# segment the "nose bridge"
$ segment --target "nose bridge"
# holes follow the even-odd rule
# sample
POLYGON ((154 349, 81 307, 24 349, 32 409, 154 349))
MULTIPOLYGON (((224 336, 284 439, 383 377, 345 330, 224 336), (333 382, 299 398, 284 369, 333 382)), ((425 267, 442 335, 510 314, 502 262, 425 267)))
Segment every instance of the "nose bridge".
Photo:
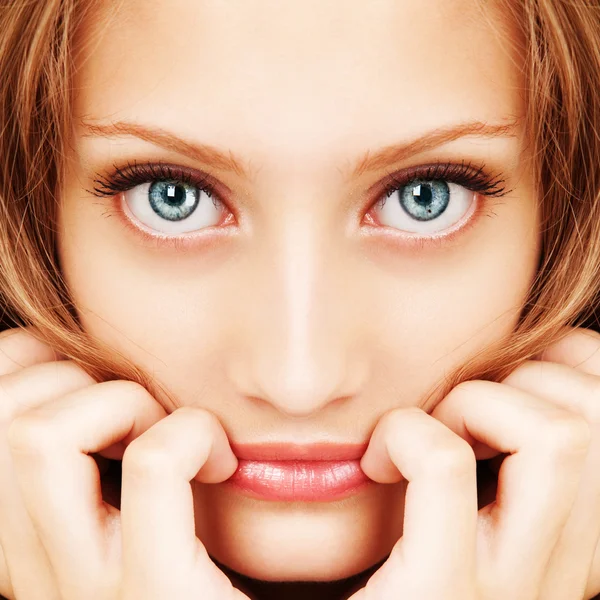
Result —
POLYGON ((263 245, 260 267, 255 270, 261 275, 252 286, 263 300, 251 303, 257 313, 245 316, 252 322, 252 338, 246 358, 251 394, 271 404, 288 416, 305 417, 315 413, 330 402, 356 393, 359 371, 349 363, 358 357, 353 356, 349 336, 352 330, 350 308, 352 302, 344 275, 348 268, 329 232, 320 231, 306 214, 302 217, 296 214, 292 225, 280 229, 276 238, 263 245))

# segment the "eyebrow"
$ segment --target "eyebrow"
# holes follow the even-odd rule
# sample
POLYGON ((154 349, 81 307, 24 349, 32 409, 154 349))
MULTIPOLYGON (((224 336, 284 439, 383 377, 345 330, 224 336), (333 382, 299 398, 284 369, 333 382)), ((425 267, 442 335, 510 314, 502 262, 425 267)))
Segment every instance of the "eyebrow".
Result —
MULTIPOLYGON (((496 125, 480 121, 473 121, 434 129, 410 141, 387 146, 374 153, 368 150, 357 160, 350 177, 355 178, 365 173, 389 167, 411 156, 466 136, 497 137, 516 136, 515 130, 519 123, 518 119, 496 125)), ((206 164, 220 170, 233 172, 250 180, 250 172, 243 159, 230 151, 225 153, 210 145, 188 141, 163 129, 150 127, 135 123, 123 121, 118 121, 105 124, 83 121, 83 126, 87 132, 83 136, 133 136, 153 144, 189 157, 193 160, 206 164)))

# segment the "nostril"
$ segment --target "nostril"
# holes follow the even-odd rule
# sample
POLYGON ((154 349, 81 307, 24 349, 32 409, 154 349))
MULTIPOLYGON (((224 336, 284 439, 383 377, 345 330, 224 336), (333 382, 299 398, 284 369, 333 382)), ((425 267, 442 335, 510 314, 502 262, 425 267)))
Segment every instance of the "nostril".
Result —
MULTIPOLYGON (((363 396, 369 373, 368 362, 363 360, 359 364, 354 360, 351 365, 347 352, 338 352, 330 354, 329 359, 337 358, 336 362, 321 360, 313 353, 309 353, 310 359, 299 361, 297 356, 289 360, 279 355, 279 365, 273 354, 269 357, 262 355, 260 364, 247 360, 243 363, 235 361, 230 364, 230 378, 240 398, 245 399, 248 410, 255 410, 265 414, 274 412, 289 419, 302 419, 326 412, 345 410, 351 401, 354 406, 357 396, 363 396)), ((255 347, 257 352, 262 349, 255 347)))
POLYGON ((259 410, 263 410, 268 407, 272 410, 274 408, 278 412, 284 415, 288 419, 305 419, 313 416, 325 408, 338 407, 352 398, 352 395, 348 395, 336 397, 331 400, 326 399, 320 399, 314 395, 305 399, 298 396, 294 398, 282 397, 270 399, 263 396, 251 395, 246 395, 247 400, 254 404, 259 410))

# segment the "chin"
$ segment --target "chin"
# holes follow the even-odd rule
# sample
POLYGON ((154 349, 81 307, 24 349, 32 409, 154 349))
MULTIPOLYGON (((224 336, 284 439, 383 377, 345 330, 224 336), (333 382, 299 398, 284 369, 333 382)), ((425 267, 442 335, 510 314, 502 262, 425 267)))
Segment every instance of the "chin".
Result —
POLYGON ((222 565, 246 577, 271 582, 321 582, 345 579, 368 569, 386 557, 402 533, 405 486, 401 484, 374 486, 365 491, 334 502, 274 502, 257 499, 214 485, 198 484, 194 494, 196 513, 197 535, 203 542, 210 556, 222 565))

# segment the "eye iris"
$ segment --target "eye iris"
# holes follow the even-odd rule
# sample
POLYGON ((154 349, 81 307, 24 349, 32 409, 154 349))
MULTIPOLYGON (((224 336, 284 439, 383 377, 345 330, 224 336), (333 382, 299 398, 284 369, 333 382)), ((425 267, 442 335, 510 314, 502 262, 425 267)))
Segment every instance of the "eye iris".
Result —
POLYGON ((448 184, 442 180, 429 181, 417 180, 408 185, 403 187, 400 196, 400 203, 403 209, 413 218, 420 221, 427 221, 438 217, 447 208, 450 198, 450 192, 448 184))
POLYGON ((162 218, 172 221, 177 221, 182 220, 189 216, 195 209, 199 201, 199 190, 194 186, 180 182, 172 181, 155 181, 150 186, 148 194, 150 203, 153 210, 162 218))

